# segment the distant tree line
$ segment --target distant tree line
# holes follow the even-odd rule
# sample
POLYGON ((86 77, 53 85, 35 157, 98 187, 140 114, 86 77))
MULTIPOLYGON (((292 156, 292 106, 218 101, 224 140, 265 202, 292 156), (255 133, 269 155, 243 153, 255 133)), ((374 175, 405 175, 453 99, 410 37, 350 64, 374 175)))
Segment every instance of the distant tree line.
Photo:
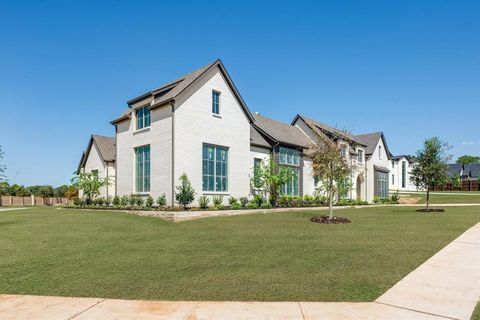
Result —
POLYGON ((62 185, 55 188, 50 185, 35 185, 26 187, 22 185, 14 184, 10 185, 8 182, 4 181, 0 183, 0 196, 11 196, 26 197, 32 195, 38 197, 46 197, 67 198, 72 199, 78 196, 78 190, 75 186, 62 185))

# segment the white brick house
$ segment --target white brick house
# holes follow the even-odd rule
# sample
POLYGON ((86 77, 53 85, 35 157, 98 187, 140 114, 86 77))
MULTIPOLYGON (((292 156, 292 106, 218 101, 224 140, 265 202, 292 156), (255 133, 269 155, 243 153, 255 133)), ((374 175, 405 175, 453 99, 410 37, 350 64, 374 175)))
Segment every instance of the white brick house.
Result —
MULTIPOLYGON (((109 162, 111 172, 116 172, 115 183, 108 195, 127 195, 134 194, 156 198, 165 193, 168 206, 175 205, 175 192, 179 177, 186 172, 196 192, 196 199, 192 205, 197 205, 199 196, 223 195, 225 205, 229 196, 237 198, 252 195, 251 183, 255 166, 269 158, 280 165, 287 166, 294 172, 292 180, 282 187, 282 193, 295 196, 312 195, 318 186, 318 179, 313 178, 312 163, 308 156, 308 149, 318 142, 318 135, 325 135, 344 146, 345 157, 355 168, 351 178, 353 187, 348 196, 352 199, 372 201, 374 194, 378 193, 378 170, 389 171, 390 154, 383 137, 372 149, 370 141, 362 140, 362 136, 354 136, 298 114, 290 125, 250 112, 221 61, 217 60, 212 63, 127 102, 129 108, 111 123, 115 126, 114 151, 114 162, 109 162)), ((94 156, 88 156, 92 163, 83 161, 82 170, 98 170, 102 172, 105 161, 93 162, 94 156)), ((388 196, 388 180, 384 196, 388 196)), ((96 150, 90 147, 86 150, 96 150)))

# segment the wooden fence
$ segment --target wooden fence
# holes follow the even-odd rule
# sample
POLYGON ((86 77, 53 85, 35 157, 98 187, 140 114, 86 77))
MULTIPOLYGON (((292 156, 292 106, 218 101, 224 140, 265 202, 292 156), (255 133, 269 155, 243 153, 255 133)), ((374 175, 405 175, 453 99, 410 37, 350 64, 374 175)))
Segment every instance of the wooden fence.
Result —
POLYGON ((459 187, 453 187, 452 183, 447 183, 444 185, 439 186, 434 189, 434 191, 480 191, 480 184, 478 180, 470 180, 466 181, 461 181, 461 183, 459 187))
POLYGON ((29 196, 25 197, 9 196, 0 196, 0 206, 46 206, 63 205, 67 205, 72 203, 72 201, 66 198, 46 197, 41 197, 29 196))

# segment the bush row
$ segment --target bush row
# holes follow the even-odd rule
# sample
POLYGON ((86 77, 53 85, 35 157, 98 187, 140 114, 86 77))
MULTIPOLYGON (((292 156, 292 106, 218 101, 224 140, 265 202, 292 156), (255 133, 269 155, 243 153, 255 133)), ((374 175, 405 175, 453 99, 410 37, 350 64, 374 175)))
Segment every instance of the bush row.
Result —
MULTIPOLYGON (((90 201, 78 198, 74 199, 74 207, 81 208, 107 208, 137 210, 155 210, 178 211, 183 209, 179 207, 166 207, 166 196, 163 194, 155 200, 150 196, 145 198, 137 195, 108 197, 107 198, 101 197, 96 198, 90 201)), ((228 206, 223 205, 224 199, 222 195, 216 195, 211 198, 205 196, 201 196, 198 201, 198 207, 191 210, 218 210, 231 209, 235 210, 244 209, 269 209, 273 207, 266 198, 257 195, 250 199, 246 197, 237 198, 233 197, 228 198, 228 206)), ((284 196, 280 197, 276 207, 284 208, 328 206, 328 199, 323 196, 312 196, 308 195, 300 196, 284 196)), ((367 205, 370 203, 360 200, 340 199, 333 205, 338 206, 367 205)), ((374 202, 383 204, 390 203, 398 203, 398 194, 394 194, 389 199, 382 199, 375 197, 374 202)))

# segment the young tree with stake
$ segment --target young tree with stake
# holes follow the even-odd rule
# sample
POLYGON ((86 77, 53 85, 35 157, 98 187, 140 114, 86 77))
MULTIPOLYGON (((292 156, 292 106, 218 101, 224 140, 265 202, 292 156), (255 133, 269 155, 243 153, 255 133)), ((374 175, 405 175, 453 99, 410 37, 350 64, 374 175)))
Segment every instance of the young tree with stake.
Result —
POLYGON ((342 188, 342 182, 347 180, 350 176, 353 168, 349 165, 348 160, 342 156, 341 150, 342 146, 338 143, 336 139, 331 139, 323 135, 320 135, 318 144, 312 147, 312 163, 314 175, 319 177, 319 178, 322 183, 322 187, 326 194, 329 204, 329 219, 333 219, 333 201, 335 196, 338 195, 342 188))
POLYGON ((416 156, 416 160, 410 175, 410 177, 417 187, 426 189, 426 212, 430 210, 429 206, 430 198, 430 190, 435 188, 437 186, 445 183, 448 179, 447 172, 447 162, 451 159, 451 155, 447 153, 450 147, 447 143, 442 141, 437 136, 424 141, 423 149, 417 151, 416 156))

